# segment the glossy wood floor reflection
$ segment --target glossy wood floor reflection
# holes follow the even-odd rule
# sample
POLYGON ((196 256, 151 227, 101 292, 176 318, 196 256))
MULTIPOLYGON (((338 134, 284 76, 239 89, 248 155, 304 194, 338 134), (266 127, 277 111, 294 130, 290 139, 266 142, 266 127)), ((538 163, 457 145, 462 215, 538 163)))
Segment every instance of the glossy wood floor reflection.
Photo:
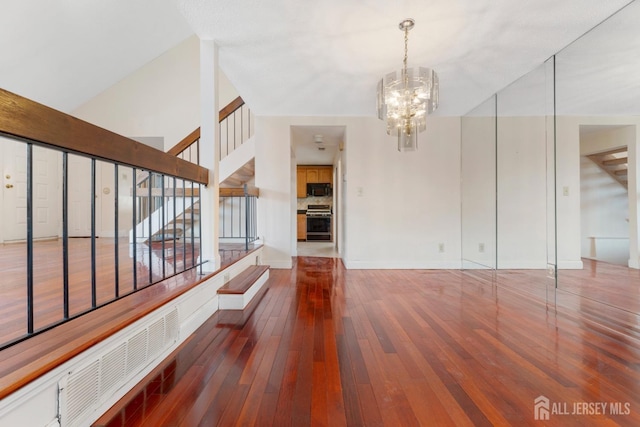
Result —
POLYGON ((600 310, 591 310, 588 318, 569 304, 555 306, 543 298, 498 286, 480 276, 459 271, 431 270, 345 270, 339 259, 298 257, 293 270, 271 270, 270 288, 244 325, 225 325, 216 314, 132 392, 127 404, 102 418, 106 426, 432 426, 549 425, 556 426, 617 425, 640 426, 640 334, 636 326, 614 330, 599 322, 618 318, 630 325, 629 313, 601 306, 600 310), (539 421, 534 418, 534 400, 542 395, 549 400, 549 420, 539 421))
MULTIPOLYGON (((155 282, 195 265, 199 255, 199 244, 191 245, 189 241, 166 241, 163 249, 162 243, 156 242, 150 247, 143 243, 131 245, 127 238, 97 238, 96 243, 96 262, 95 277, 97 305, 101 305, 114 299, 116 294, 115 275, 116 268, 115 255, 116 243, 118 248, 118 295, 123 296, 150 285, 150 276, 155 282)), ((27 247, 25 242, 0 245, 0 313, 3 322, 0 331, 0 345, 25 336, 27 332, 27 247)), ((63 304, 63 245, 61 239, 34 241, 33 281, 34 285, 34 330, 39 330, 64 319, 63 304)), ((69 242, 69 313, 72 317, 92 308, 91 240, 87 238, 71 238, 69 242)), ((226 243, 220 245, 221 266, 228 265, 245 255, 244 244, 226 243)))

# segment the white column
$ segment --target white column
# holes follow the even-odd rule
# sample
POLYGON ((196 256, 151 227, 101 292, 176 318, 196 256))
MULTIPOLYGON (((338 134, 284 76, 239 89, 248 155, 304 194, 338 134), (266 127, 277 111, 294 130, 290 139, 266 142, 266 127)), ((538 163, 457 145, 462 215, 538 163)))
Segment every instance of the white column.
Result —
POLYGON ((206 271, 215 271, 220 267, 219 244, 219 207, 218 203, 219 189, 219 127, 218 116, 219 112, 218 99, 218 48, 215 42, 210 40, 200 40, 200 114, 201 118, 200 155, 200 164, 209 170, 209 184, 203 191, 201 195, 201 210, 200 215, 202 227, 201 252, 202 259, 208 261, 202 269, 206 271))
POLYGON ((640 209, 638 197, 638 192, 640 188, 640 182, 639 184, 640 174, 637 172, 640 171, 640 163, 638 133, 634 125, 634 136, 630 139, 634 142, 627 145, 628 155, 628 194, 629 216, 629 245, 630 253, 628 265, 631 268, 640 268, 640 253, 639 249, 640 241, 640 230, 639 217, 640 209))

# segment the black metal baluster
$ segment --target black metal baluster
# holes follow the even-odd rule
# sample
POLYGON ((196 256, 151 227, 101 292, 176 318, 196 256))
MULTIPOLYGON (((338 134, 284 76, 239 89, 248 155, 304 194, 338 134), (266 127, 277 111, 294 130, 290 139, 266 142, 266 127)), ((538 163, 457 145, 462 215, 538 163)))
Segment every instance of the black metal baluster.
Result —
POLYGON ((148 267, 149 275, 148 282, 149 284, 153 283, 152 272, 153 268, 152 267, 152 220, 153 212, 152 199, 153 175, 151 171, 149 171, 148 184, 148 213, 147 217, 148 221, 148 261, 149 265, 148 267))
POLYGON ((164 174, 160 175, 161 195, 161 201, 162 199, 161 208, 161 217, 160 230, 161 234, 162 260, 162 279, 166 278, 166 269, 165 236, 166 214, 165 192, 164 183, 164 174))
POLYGON ((182 213, 183 223, 183 248, 182 271, 186 271, 186 258, 187 254, 186 250, 187 240, 186 236, 187 230, 186 231, 187 226, 186 199, 187 195, 186 194, 186 182, 183 178, 182 182, 183 186, 183 209, 182 213))
POLYGON ((27 223, 27 308, 27 333, 31 335, 34 331, 34 314, 33 259, 33 144, 27 143, 27 190, 27 208, 26 217, 27 223))
POLYGON ((118 218, 119 214, 119 177, 118 164, 114 164, 114 210, 115 208, 114 217, 114 229, 115 243, 114 247, 115 261, 115 299, 119 298, 119 230, 118 218))
POLYGON ((92 157, 91 162, 91 294, 92 308, 96 308, 97 304, 96 263, 96 188, 96 159, 92 157))
POLYGON ((231 230, 230 236, 228 236, 233 238, 235 231, 233 227, 233 212, 235 211, 236 207, 236 200, 235 196, 232 196, 227 199, 231 201, 231 212, 229 215, 229 222, 231 222, 231 224, 229 224, 229 230, 231 230))
POLYGON ((244 213, 243 198, 242 196, 238 197, 237 196, 238 212, 238 237, 241 238, 244 230, 243 224, 244 225, 243 217, 244 213))
MULTIPOLYGON (((198 251, 200 259, 200 272, 201 276, 203 274, 203 270, 202 265, 203 265, 202 252, 202 242, 203 238, 202 233, 202 219, 201 208, 200 209, 198 225, 199 223, 199 249, 198 251)), ((198 195, 199 193, 198 200, 199 206, 201 207, 201 203, 202 185, 198 183, 198 195)))
POLYGON ((194 183, 195 182, 191 181, 191 267, 195 266, 195 216, 194 195, 194 183))
POLYGON ((225 232, 225 219, 226 201, 226 197, 220 197, 219 200, 220 201, 222 206, 221 209, 221 213, 219 210, 219 217, 221 214, 221 217, 219 225, 219 236, 223 238, 226 237, 225 232))
MULTIPOLYGON (((133 250, 133 289, 136 290, 137 288, 137 252, 138 248, 137 241, 137 219, 136 217, 137 207, 139 204, 137 198, 137 168, 133 168, 132 175, 133 173, 132 184, 132 199, 133 206, 132 213, 133 211, 132 230, 132 242, 131 242, 133 250)), ((139 213, 138 216, 139 219, 139 213)))
POLYGON ((176 274, 178 273, 177 268, 176 250, 177 234, 177 220, 178 214, 177 216, 176 189, 176 178, 174 175, 173 180, 173 186, 172 184, 173 190, 173 253, 172 251, 173 259, 173 273, 176 274))
POLYGON ((248 250, 249 236, 249 219, 250 221, 249 213, 249 201, 247 191, 247 186, 245 183, 244 188, 244 192, 245 214, 245 250, 248 250))
POLYGON ((62 158, 62 234, 63 256, 63 314, 65 320, 69 318, 69 254, 68 235, 68 153, 63 151, 62 158))

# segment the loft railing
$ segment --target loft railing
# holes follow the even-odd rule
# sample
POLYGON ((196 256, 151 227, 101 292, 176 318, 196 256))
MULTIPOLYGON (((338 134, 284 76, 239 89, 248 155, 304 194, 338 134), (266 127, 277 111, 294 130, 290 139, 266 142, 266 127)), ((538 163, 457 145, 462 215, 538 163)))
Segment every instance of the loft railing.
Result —
MULTIPOLYGON (((220 240, 226 242, 244 242, 246 250, 251 242, 257 241, 257 205, 258 189, 249 187, 245 184, 244 188, 220 188, 220 240)), ((220 159, 222 159, 249 139, 253 133, 251 112, 240 96, 224 107, 219 113, 220 133, 220 159)), ((198 128, 173 147, 167 153, 200 165, 200 128, 198 128)))
MULTIPOLYGON (((222 109, 219 114, 220 142, 219 154, 221 160, 245 142, 253 135, 252 120, 252 115, 250 110, 241 97, 238 97, 222 109)), ((196 164, 200 164, 200 128, 199 127, 168 151, 167 153, 196 164)))
POLYGON ((200 186, 209 182, 206 169, 6 91, 0 88, 0 140, 5 168, 3 202, 2 262, 0 266, 0 300, 12 302, 3 308, 3 327, 0 333, 0 350, 167 278, 199 266, 200 232, 195 230, 195 209, 186 215, 186 204, 197 206, 200 186), (164 201, 158 215, 163 219, 179 210, 181 199, 183 214, 190 217, 188 238, 176 239, 178 224, 173 225, 174 238, 169 240, 167 235, 148 245, 137 245, 135 235, 141 203, 149 203, 155 196, 164 201), (139 173, 150 176, 161 183, 158 196, 149 185, 146 202, 136 196, 139 173), (128 232, 131 228, 134 234, 133 243, 129 243, 128 232))
POLYGON ((221 241, 234 242, 243 242, 245 246, 245 250, 248 250, 250 244, 258 239, 257 232, 257 216, 256 214, 258 194, 258 189, 249 187, 245 184, 243 188, 221 188, 219 197, 220 201, 219 216, 220 214, 220 232, 219 236, 221 241))

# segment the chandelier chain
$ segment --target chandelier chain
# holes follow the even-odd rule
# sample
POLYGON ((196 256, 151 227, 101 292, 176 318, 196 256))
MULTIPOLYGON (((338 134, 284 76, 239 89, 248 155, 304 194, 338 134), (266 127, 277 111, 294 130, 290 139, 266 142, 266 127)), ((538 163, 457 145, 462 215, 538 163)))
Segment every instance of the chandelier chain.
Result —
POLYGON ((404 60, 403 62, 405 74, 406 74, 407 67, 408 49, 408 36, 409 28, 405 28, 404 31, 405 35, 404 40, 405 44, 404 55, 404 60))

